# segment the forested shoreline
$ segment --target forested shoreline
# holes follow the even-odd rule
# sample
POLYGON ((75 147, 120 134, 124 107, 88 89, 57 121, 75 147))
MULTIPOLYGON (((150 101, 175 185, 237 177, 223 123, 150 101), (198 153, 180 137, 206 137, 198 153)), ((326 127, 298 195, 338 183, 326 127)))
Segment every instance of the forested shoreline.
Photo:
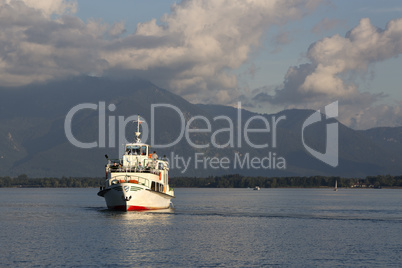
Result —
POLYGON ((15 177, 0 177, 0 188, 9 187, 39 188, 78 188, 99 187, 104 180, 104 178, 72 177, 52 178, 29 178, 26 174, 15 177))
MULTIPOLYGON (((338 187, 351 188, 402 188, 402 176, 381 175, 375 176, 368 176, 364 178, 349 178, 321 176, 299 177, 249 177, 236 174, 231 175, 217 176, 210 176, 205 178, 191 177, 184 177, 170 178, 170 187, 177 187, 204 188, 251 188, 258 186, 265 188, 307 188, 334 187, 335 181, 337 181, 338 187)), ((12 187, 63 188, 79 188, 98 187, 103 184, 104 178, 73 177, 51 178, 30 178, 26 175, 21 175, 17 177, 0 177, 0 188, 12 187)))
POLYGON ((365 178, 347 178, 322 176, 296 177, 248 177, 235 174, 236 175, 230 175, 202 178, 187 178, 187 177, 171 179, 170 184, 174 187, 189 187, 212 188, 253 188, 257 186, 264 188, 309 188, 330 187, 334 187, 336 180, 338 187, 355 188, 373 188, 392 187, 397 188, 402 187, 402 176, 381 175, 375 176, 368 176, 365 178))

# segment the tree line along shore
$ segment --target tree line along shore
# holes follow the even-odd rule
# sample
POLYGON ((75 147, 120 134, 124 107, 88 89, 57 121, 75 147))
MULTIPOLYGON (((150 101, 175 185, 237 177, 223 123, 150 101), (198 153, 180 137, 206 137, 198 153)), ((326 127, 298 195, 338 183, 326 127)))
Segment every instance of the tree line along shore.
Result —
MULTIPOLYGON (((336 180, 338 188, 402 188, 402 176, 382 175, 372 176, 368 176, 364 178, 350 178, 322 176, 296 177, 251 177, 234 174, 233 175, 215 176, 211 176, 203 178, 193 177, 180 177, 170 178, 169 183, 171 187, 195 188, 253 188, 257 186, 264 188, 307 188, 334 187, 336 180)), ((24 187, 67 188, 81 188, 98 187, 103 184, 104 178, 73 177, 51 178, 30 178, 24 174, 17 177, 0 177, 0 187, 24 187)))

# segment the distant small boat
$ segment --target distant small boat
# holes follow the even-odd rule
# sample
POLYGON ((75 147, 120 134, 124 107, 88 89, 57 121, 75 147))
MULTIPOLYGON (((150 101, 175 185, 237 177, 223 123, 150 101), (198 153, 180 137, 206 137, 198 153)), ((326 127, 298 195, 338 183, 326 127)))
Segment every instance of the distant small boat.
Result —
POLYGON ((338 190, 337 185, 337 181, 336 179, 335 184, 334 191, 337 191, 338 190))
POLYGON ((257 186, 252 190, 260 190, 260 188, 261 187, 257 186))

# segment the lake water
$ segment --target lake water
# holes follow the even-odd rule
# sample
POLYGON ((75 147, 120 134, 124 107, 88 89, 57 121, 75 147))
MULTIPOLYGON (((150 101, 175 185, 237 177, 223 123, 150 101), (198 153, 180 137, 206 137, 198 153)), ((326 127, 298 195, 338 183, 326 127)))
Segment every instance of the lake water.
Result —
POLYGON ((103 198, 96 196, 98 189, 48 189, 0 188, 0 267, 28 267, 37 266, 66 267, 102 267, 106 266, 133 267, 214 267, 218 266, 239 267, 284 266, 308 267, 361 266, 367 267, 402 266, 402 190, 344 189, 335 192, 330 189, 263 189, 259 192, 248 189, 175 189, 174 209, 154 212, 131 212, 127 213, 108 211, 103 198))

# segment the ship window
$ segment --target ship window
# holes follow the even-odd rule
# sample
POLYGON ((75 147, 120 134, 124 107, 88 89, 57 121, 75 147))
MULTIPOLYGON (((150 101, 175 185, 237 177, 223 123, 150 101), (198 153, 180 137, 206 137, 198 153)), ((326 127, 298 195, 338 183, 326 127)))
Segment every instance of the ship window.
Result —
POLYGON ((147 147, 146 146, 142 146, 141 149, 141 155, 147 155, 147 147))
POLYGON ((140 146, 132 146, 132 154, 135 155, 140 155, 140 146))

